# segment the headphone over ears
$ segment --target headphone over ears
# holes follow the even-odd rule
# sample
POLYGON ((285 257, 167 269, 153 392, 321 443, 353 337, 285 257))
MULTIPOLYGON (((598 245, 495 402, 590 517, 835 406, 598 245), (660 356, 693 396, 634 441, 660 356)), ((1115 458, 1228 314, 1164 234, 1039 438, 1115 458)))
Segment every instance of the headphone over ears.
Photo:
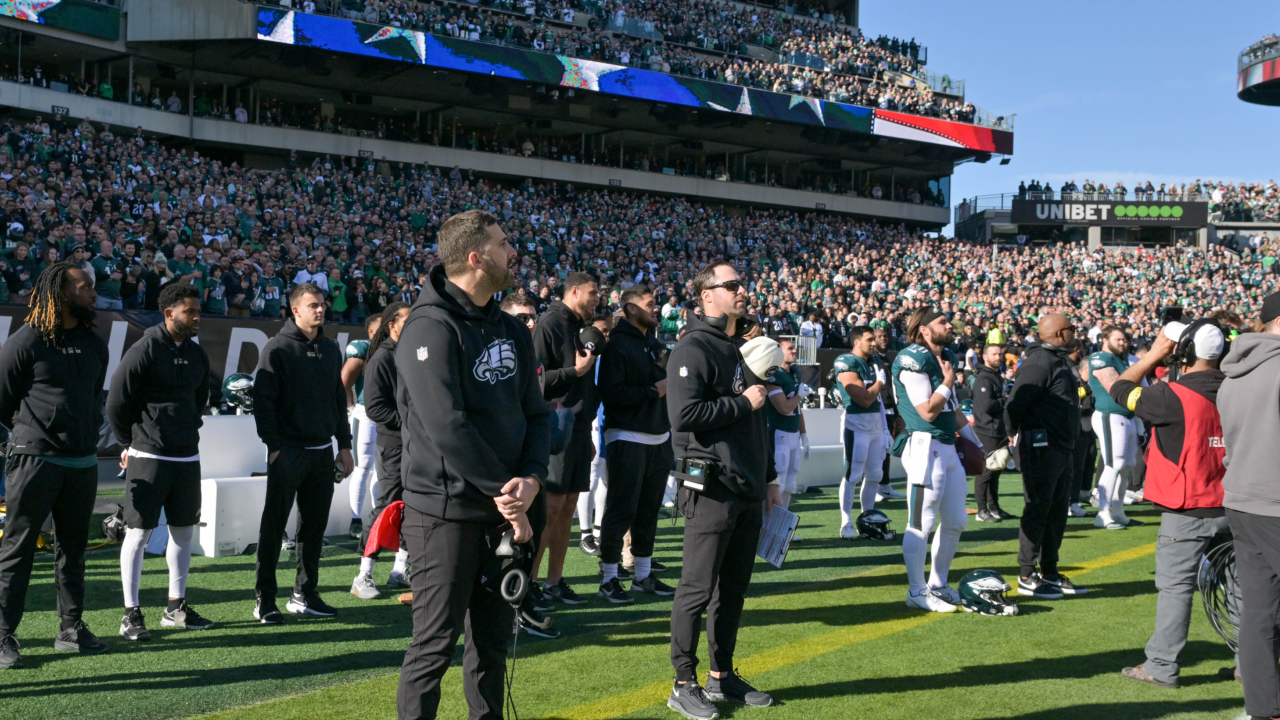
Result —
POLYGON ((1196 362, 1197 357, 1194 338, 1199 329, 1206 326, 1216 327, 1222 334, 1224 339, 1224 345, 1222 353, 1219 358, 1225 357, 1230 349, 1230 339, 1225 329, 1217 320, 1210 318, 1202 318, 1192 322, 1183 330, 1173 354, 1173 358, 1177 366, 1191 365, 1196 362))

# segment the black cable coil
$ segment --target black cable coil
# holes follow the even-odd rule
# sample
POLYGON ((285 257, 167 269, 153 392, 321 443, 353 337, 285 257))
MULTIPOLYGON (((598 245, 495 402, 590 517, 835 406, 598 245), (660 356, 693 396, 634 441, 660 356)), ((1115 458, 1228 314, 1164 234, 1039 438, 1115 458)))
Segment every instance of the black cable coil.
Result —
POLYGON ((1233 653, 1238 652, 1238 641, 1240 610, 1240 596, 1236 573, 1234 542, 1225 542, 1209 550, 1202 558, 1197 578, 1197 587, 1201 595, 1207 617, 1212 627, 1224 640, 1233 653))

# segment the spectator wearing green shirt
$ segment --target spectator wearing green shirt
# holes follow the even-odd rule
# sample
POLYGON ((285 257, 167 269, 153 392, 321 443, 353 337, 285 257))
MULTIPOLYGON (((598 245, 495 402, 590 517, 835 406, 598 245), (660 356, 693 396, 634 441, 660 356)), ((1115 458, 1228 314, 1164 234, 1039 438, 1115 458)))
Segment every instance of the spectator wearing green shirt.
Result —
POLYGON ((329 320, 334 321, 351 322, 351 310, 347 295, 347 286, 342 279, 339 268, 334 268, 329 271, 329 320))
POLYGON ((96 309, 119 310, 123 308, 120 292, 124 269, 119 258, 115 256, 113 243, 109 240, 103 240, 100 244, 100 254, 91 261, 94 270, 95 280, 95 289, 97 293, 96 309))
POLYGON ((263 264, 263 274, 259 281, 259 285, 262 291, 263 308, 261 313, 262 317, 275 318, 283 317, 283 298, 285 287, 285 281, 275 274, 275 263, 269 260, 263 264))
POLYGON ((110 100, 114 99, 114 89, 111 83, 104 79, 99 86, 99 95, 101 98, 110 100))
POLYGON ((210 271, 209 276, 202 281, 203 313, 208 314, 225 315, 227 310, 225 295, 226 290, 223 281, 223 271, 221 266, 215 265, 210 271))

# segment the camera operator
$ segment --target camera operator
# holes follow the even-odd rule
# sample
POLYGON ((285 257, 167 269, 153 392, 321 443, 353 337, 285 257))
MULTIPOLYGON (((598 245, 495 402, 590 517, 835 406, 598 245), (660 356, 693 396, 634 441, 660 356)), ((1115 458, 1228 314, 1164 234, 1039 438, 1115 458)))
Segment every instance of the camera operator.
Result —
POLYGON ((608 482, 601 528, 600 551, 603 573, 598 595, 614 604, 633 602, 617 578, 625 534, 630 530, 634 572, 631 590, 669 596, 676 591, 652 574, 652 555, 662 497, 673 460, 666 400, 667 374, 656 362, 663 348, 652 333, 659 323, 654 296, 647 286, 639 283, 624 290, 619 300, 626 319, 616 324, 601 358, 597 381, 604 410, 603 428, 608 482))
POLYGON ((1065 315, 1054 313, 1041 317, 1037 325, 1039 342, 1028 349, 1006 403, 1006 429, 1018 437, 1018 458, 1023 477, 1025 503, 1020 525, 1020 537, 1018 594, 1042 599, 1058 599, 1066 595, 1083 594, 1085 589, 1074 586, 1067 577, 1058 572, 1058 557, 1068 514, 1068 492, 1074 484, 1072 468, 1077 437, 1080 431, 1078 382, 1075 367, 1069 358, 1076 348, 1074 327, 1065 315))
MULTIPOLYGON (((1000 373, 1003 357, 1002 347, 996 345, 986 345, 976 366, 972 391, 973 428, 990 462, 991 456, 1003 450, 998 457, 1007 458, 1010 441, 1009 434, 1006 430, 1004 414, 1005 404, 1004 379, 1000 373)), ((978 510, 976 518, 979 522, 999 522, 1012 516, 1002 510, 999 505, 998 482, 1003 469, 993 469, 989 466, 974 480, 974 494, 978 510)))
POLYGON ((1243 680, 1246 714, 1257 717, 1280 717, 1280 667, 1277 663, 1277 624, 1275 607, 1280 604, 1280 496, 1280 486, 1276 482, 1276 470, 1280 463, 1280 293, 1273 293, 1264 300, 1257 332, 1239 335, 1220 365, 1225 377, 1219 391, 1218 402, 1226 448, 1223 503, 1235 544, 1236 568, 1243 600, 1239 632, 1240 674, 1243 680))
POLYGON ((1203 554, 1213 546, 1229 540, 1230 530, 1222 504, 1223 456, 1222 423, 1215 403, 1225 376, 1218 367, 1226 342, 1217 324, 1172 322, 1166 325, 1144 357, 1122 373, 1109 390, 1114 402, 1132 411, 1152 429, 1155 445, 1148 458, 1147 497, 1162 514, 1155 556, 1157 590, 1156 629, 1146 646, 1146 663, 1122 669, 1123 677, 1165 688, 1177 688, 1179 676, 1179 654, 1186 645, 1197 575, 1203 554), (1142 379, 1169 357, 1180 373, 1178 380, 1142 387, 1142 379))
POLYGON ((674 600, 671 619, 671 658, 677 676, 667 706, 686 717, 704 720, 719 717, 713 699, 755 706, 772 705, 772 696, 756 690, 734 672, 733 657, 744 597, 750 582, 762 520, 762 499, 769 508, 781 504, 766 416, 766 389, 760 378, 748 378, 738 330, 746 311, 747 285, 731 264, 723 261, 707 264, 692 281, 703 312, 692 316, 669 360, 668 411, 672 429, 678 483, 678 505, 686 519, 683 543, 683 572, 674 600), (707 640, 711 661, 706 690, 698 686, 696 651, 703 611, 707 611, 707 640))
POLYGON ((484 585, 483 568, 492 560, 500 534, 509 526, 517 543, 527 543, 534 536, 526 514, 546 472, 550 446, 550 422, 530 333, 517 318, 502 312, 493 296, 512 285, 510 266, 516 256, 495 216, 473 209, 448 218, 437 233, 441 265, 434 267, 401 331, 395 352, 397 399, 401 422, 404 517, 401 528, 411 564, 414 630, 402 667, 397 697, 399 719, 436 718, 440 697, 440 683, 452 661, 455 646, 465 624, 464 685, 471 718, 496 718, 502 715, 505 660, 514 617, 511 605, 484 585))

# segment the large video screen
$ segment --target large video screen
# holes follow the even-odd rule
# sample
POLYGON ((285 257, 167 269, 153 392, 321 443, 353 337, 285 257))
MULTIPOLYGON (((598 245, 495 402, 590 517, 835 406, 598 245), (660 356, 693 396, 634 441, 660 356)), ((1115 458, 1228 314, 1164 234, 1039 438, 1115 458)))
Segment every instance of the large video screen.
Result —
MULTIPOLYGON (((863 107, 673 75, 653 71, 430 34, 261 6, 258 13, 258 39, 267 41, 419 64, 429 67, 468 72, 595 91, 608 94, 675 105, 757 116, 769 119, 861 133, 893 135, 873 131, 874 110, 863 107)), ((946 134, 928 133, 910 139, 941 144, 950 144, 991 152, 1012 152, 1012 134, 1007 132, 1007 150, 997 149, 991 130, 964 125, 946 134)), ((934 126, 962 124, 930 119, 934 126)))
POLYGON ((87 0, 0 0, 0 15, 94 36, 114 41, 119 39, 120 21, 120 10, 115 7, 87 0))

